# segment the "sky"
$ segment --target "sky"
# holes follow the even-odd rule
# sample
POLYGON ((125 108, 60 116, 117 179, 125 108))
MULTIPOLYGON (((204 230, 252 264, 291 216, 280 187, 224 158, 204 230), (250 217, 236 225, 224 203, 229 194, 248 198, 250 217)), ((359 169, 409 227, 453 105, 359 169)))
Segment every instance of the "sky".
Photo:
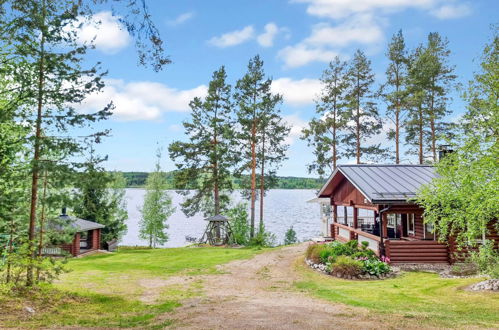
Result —
MULTIPOLYGON (((291 128, 288 157, 277 174, 284 176, 317 176, 307 172, 306 165, 313 162, 312 149, 299 138, 301 130, 315 114, 314 100, 320 89, 319 78, 329 62, 337 55, 344 60, 350 59, 357 48, 363 50, 371 61, 376 78, 376 87, 383 82, 388 62, 385 55, 388 42, 393 34, 402 29, 409 50, 426 41, 429 32, 438 32, 448 39, 451 52, 449 62, 453 65, 459 82, 466 84, 477 70, 482 49, 491 37, 491 25, 498 23, 499 1, 495 0, 256 0, 193 0, 179 1, 147 0, 152 17, 164 41, 166 53, 173 62, 160 72, 139 65, 133 38, 120 25, 117 17, 104 7, 100 8, 94 19, 98 24, 84 24, 80 33, 81 42, 92 40, 96 48, 89 51, 86 60, 89 65, 99 60, 108 72, 105 89, 99 95, 90 95, 83 107, 95 110, 112 100, 116 107, 110 120, 97 124, 95 128, 111 128, 112 134, 96 147, 98 153, 110 157, 104 167, 111 170, 132 171, 153 171, 157 146, 164 148, 163 170, 175 170, 173 162, 168 159, 167 148, 172 141, 185 139, 181 122, 189 118, 189 101, 196 96, 204 96, 213 71, 224 65, 231 85, 244 75, 249 59, 258 53, 263 60, 266 74, 273 79, 273 91, 283 95, 282 115, 291 128)), ((455 89, 449 106, 454 112, 447 120, 455 120, 463 113, 465 105, 455 89)), ((384 133, 373 140, 383 141, 385 146, 392 147, 384 133)), ((379 112, 384 113, 384 103, 379 100, 379 112)))

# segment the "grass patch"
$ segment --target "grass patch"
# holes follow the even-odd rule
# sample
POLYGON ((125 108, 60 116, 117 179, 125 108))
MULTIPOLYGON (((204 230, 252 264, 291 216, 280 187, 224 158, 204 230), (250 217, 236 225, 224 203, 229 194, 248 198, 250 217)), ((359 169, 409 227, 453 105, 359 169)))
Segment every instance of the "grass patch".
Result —
POLYGON ((301 262, 296 267, 303 276, 303 280, 295 283, 296 288, 327 300, 353 306, 366 308, 377 313, 396 315, 415 321, 411 325, 446 327, 460 327, 473 326, 499 328, 499 293, 471 292, 461 289, 479 280, 475 279, 448 279, 440 278, 437 274, 421 272, 408 272, 397 278, 378 281, 356 281, 339 279, 312 271, 301 262))
POLYGON ((233 260, 248 258, 265 250, 250 249, 210 248, 174 248, 172 249, 124 249, 117 253, 96 255, 70 260, 67 267, 72 271, 65 274, 54 284, 41 286, 37 291, 27 293, 11 291, 4 287, 0 287, 0 328, 9 327, 31 328, 73 326, 78 327, 128 328, 133 327, 157 329, 172 325, 174 321, 157 317, 180 306, 180 300, 202 294, 202 281, 195 279, 196 275, 218 273, 217 266, 233 260), (193 278, 187 285, 177 284, 148 288, 141 285, 141 281, 164 280, 177 275, 193 278), (146 290, 157 291, 157 300, 153 303, 143 303, 139 299, 146 290), (36 314, 31 315, 24 310, 26 306, 33 308, 36 314))

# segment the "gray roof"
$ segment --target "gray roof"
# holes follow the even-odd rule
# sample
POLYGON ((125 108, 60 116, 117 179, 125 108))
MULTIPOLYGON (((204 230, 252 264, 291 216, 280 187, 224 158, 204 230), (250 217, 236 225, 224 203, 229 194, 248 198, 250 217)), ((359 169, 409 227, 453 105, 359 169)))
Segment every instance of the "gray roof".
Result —
POLYGON ((220 215, 216 215, 205 219, 205 221, 228 221, 228 219, 224 216, 220 215))
POLYGON ((396 202, 405 202, 414 197, 421 186, 430 183, 437 175, 433 167, 428 165, 372 165, 363 164, 359 165, 339 165, 319 192, 318 197, 324 197, 324 192, 328 187, 336 175, 340 173, 349 181, 371 202, 375 204, 391 203, 396 202))
POLYGON ((66 221, 71 226, 76 229, 77 232, 82 232, 91 230, 96 229, 104 228, 105 226, 101 224, 94 222, 67 215, 61 215, 59 218, 66 221))

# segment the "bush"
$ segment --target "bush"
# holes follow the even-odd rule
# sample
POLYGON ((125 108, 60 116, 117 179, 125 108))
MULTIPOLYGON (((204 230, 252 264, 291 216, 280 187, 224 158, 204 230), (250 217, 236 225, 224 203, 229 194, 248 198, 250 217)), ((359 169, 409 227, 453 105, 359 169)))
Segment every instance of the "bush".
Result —
POLYGON ((481 273, 486 274, 494 278, 499 278, 499 251, 494 248, 494 243, 492 240, 488 240, 483 244, 481 245, 477 252, 472 252, 471 255, 470 260, 477 265, 481 273))
POLYGON ((276 238, 274 234, 266 231, 264 227, 262 227, 256 234, 253 238, 250 239, 249 244, 250 246, 259 247, 273 247, 277 245, 276 242, 276 238))
POLYGON ((233 241, 232 243, 240 245, 249 245, 249 239, 250 227, 248 221, 248 217, 247 206, 243 203, 238 203, 236 206, 230 209, 226 212, 232 231, 233 237, 233 241))
POLYGON ((362 264, 362 271, 370 275, 374 275, 379 277, 381 275, 389 273, 391 269, 389 265, 386 263, 376 259, 362 259, 364 260, 360 260, 362 264))
POLYGON ((328 265, 329 271, 333 274, 337 276, 345 277, 347 276, 356 277, 362 273, 363 267, 363 263, 348 256, 338 256, 334 263, 329 263, 328 265))
POLYGON ((298 241, 297 239, 296 232, 293 228, 292 225, 286 232, 285 234, 284 245, 288 245, 296 243, 298 241))
POLYGON ((316 264, 321 262, 320 253, 326 248, 326 244, 311 244, 307 247, 306 254, 306 259, 310 260, 314 263, 316 264))
POLYGON ((371 250, 367 248, 367 245, 363 244, 359 248, 358 243, 355 239, 344 244, 339 242, 335 241, 331 243, 327 244, 323 251, 321 251, 320 258, 322 263, 334 262, 337 256, 351 256, 354 258, 362 258, 375 259, 376 257, 375 253, 371 250))

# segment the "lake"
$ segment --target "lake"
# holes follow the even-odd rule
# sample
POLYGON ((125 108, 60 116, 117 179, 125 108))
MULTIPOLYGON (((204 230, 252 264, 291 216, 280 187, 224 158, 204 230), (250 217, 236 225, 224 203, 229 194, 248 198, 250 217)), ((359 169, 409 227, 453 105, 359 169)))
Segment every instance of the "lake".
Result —
MULTIPOLYGON (((307 203, 307 201, 315 197, 315 190, 293 190, 275 189, 268 192, 265 198, 264 215, 266 230, 275 234, 279 243, 283 242, 285 233, 290 226, 294 228, 300 241, 306 240, 321 235, 321 225, 319 205, 314 203, 307 203)), ((207 223, 201 214, 188 218, 182 212, 179 205, 185 197, 170 190, 170 195, 176 208, 176 212, 167 220, 169 227, 167 231, 170 240, 163 247, 179 247, 192 244, 186 241, 186 236, 200 239, 203 234, 207 223)), ((126 189, 126 198, 129 217, 127 221, 128 231, 121 241, 120 245, 146 246, 147 242, 139 238, 139 230, 140 208, 142 207, 145 193, 145 189, 126 189)), ((234 191, 233 200, 237 202, 241 200, 240 194, 234 191)), ((257 224, 259 213, 257 204, 256 222, 257 224)))

